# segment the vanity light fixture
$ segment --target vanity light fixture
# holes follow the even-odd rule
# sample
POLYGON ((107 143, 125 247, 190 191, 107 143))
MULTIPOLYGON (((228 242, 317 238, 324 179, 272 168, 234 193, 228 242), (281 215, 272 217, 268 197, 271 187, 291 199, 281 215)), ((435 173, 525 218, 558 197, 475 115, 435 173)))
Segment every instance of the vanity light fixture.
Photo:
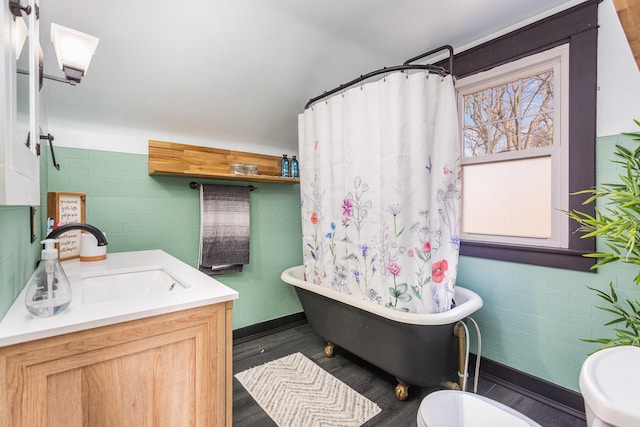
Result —
POLYGON ((53 23, 51 24, 51 36, 50 37, 55 49, 59 67, 65 74, 67 80, 77 83, 81 82, 81 78, 85 75, 98 44, 99 40, 98 38, 82 32, 53 23))
POLYGON ((15 18, 14 23, 13 21, 15 40, 14 39, 15 44, 14 47, 16 60, 19 60, 23 47, 28 36, 28 28, 23 18, 20 16, 15 18))
POLYGON ((19 0, 9 0, 9 9, 14 17, 12 25, 14 26, 14 51, 16 56, 16 60, 18 60, 21 54, 25 41, 28 36, 28 28, 22 16, 23 10, 28 16, 31 12, 31 6, 21 6, 19 0))
MULTIPOLYGON (((43 74, 43 61, 41 52, 40 59, 40 88, 42 85, 42 79, 45 78, 74 85, 80 83, 81 79, 85 74, 99 42, 98 38, 76 30, 52 23, 50 37, 54 47, 59 67, 66 74, 64 78, 43 74)), ((16 27, 16 54, 18 58, 27 35, 28 30, 22 18, 22 13, 29 15, 32 10, 31 6, 20 6, 20 0, 9 0, 9 8, 13 15, 16 27), (23 37, 22 33, 23 29, 26 33, 23 37)), ((24 70, 16 70, 22 74, 30 74, 24 70)))
POLYGON ((25 6, 21 6, 20 1, 21 0, 9 0, 9 6, 10 10, 14 17, 21 17, 22 11, 24 11, 28 16, 31 12, 31 6, 29 5, 25 6))

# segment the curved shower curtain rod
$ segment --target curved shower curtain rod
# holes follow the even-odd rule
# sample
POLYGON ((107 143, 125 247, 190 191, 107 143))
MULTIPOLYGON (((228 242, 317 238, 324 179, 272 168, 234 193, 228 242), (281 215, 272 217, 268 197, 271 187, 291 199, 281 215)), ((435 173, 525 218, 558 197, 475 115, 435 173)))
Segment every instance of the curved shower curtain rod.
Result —
POLYGON ((305 110, 316 102, 341 91, 353 85, 368 79, 377 75, 383 74, 395 71, 414 70, 425 70, 430 73, 444 75, 449 74, 453 75, 453 48, 449 45, 444 45, 440 47, 407 60, 402 65, 382 68, 360 76, 354 79, 320 95, 310 99, 305 105, 305 110), (449 66, 448 70, 443 67, 437 66, 430 64, 412 64, 410 63, 431 55, 442 50, 447 50, 449 54, 448 64, 449 66))

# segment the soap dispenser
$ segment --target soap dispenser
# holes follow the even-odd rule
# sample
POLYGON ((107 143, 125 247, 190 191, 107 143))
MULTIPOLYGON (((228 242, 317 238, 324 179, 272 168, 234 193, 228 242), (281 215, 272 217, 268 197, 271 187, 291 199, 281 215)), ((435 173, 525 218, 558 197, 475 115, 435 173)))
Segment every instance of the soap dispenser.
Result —
POLYGON ((51 317, 64 311, 69 305, 71 301, 71 288, 70 283, 58 259, 58 251, 55 247, 56 239, 47 239, 40 242, 45 245, 42 251, 41 261, 28 282, 25 300, 26 307, 29 312, 35 316, 40 317, 51 317))

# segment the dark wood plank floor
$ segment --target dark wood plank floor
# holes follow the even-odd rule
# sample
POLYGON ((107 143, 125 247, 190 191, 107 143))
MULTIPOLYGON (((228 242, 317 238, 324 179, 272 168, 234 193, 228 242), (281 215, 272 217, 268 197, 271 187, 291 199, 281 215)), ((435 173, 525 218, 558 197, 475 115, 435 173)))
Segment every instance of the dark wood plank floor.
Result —
MULTIPOLYGON (((364 425, 368 426, 417 426, 416 416, 420 402, 427 394, 438 389, 413 387, 409 389, 410 396, 404 403, 397 400, 394 393, 396 382, 393 377, 351 354, 337 347, 334 358, 326 358, 323 353, 324 341, 312 331, 309 325, 305 324, 236 344, 233 349, 234 374, 296 352, 300 352, 339 379, 380 406, 383 411, 364 425)), ((481 376, 478 386, 478 393, 500 402, 526 415, 545 427, 562 427, 587 426, 584 421, 571 415, 499 385, 481 376)), ((233 390, 233 425, 239 427, 267 427, 276 425, 246 391, 234 377, 233 390)))

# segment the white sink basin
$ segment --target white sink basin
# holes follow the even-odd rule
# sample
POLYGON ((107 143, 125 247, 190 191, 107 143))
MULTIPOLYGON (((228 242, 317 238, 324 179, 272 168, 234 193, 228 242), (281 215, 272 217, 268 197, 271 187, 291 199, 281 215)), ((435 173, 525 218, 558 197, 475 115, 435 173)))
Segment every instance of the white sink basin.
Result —
POLYGON ((165 269, 159 266, 149 266, 132 269, 114 270, 86 274, 81 277, 82 287, 82 302, 88 304, 116 300, 141 298, 142 297, 171 292, 180 292, 190 287, 177 279, 165 269))

